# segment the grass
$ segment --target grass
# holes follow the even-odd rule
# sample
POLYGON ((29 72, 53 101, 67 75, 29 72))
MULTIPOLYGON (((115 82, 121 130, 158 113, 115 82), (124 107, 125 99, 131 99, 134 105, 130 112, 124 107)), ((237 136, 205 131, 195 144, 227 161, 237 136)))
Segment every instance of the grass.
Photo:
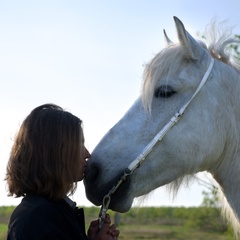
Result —
MULTIPOLYGON (((139 225, 119 225, 120 233, 119 240, 142 240, 146 239, 151 240, 183 240, 187 239, 202 240, 234 240, 234 238, 221 234, 214 232, 199 231, 195 229, 192 229, 180 226, 175 226, 155 225, 139 225)), ((0 240, 5 240, 7 231, 7 224, 0 224, 0 240)))
MULTIPOLYGON (((234 239, 219 233, 211 232, 198 231, 195 229, 184 228, 180 226, 174 226, 144 225, 120 225, 119 228, 121 232, 118 240, 142 240, 146 239, 151 240, 183 240, 187 239, 202 240, 232 240, 234 239)), ((0 224, 0 240, 5 240, 7 231, 7 224, 0 224)))
POLYGON ((4 224, 0 223, 0 240, 5 240, 6 238, 7 228, 7 224, 4 224))
POLYGON ((215 232, 209 232, 199 231, 195 229, 184 228, 180 226, 158 226, 136 225, 133 225, 129 226, 119 226, 120 231, 121 231, 120 235, 119 240, 141 240, 145 239, 152 240, 183 240, 187 239, 202 240, 234 240, 234 238, 233 237, 225 236, 224 234, 220 234, 215 232))

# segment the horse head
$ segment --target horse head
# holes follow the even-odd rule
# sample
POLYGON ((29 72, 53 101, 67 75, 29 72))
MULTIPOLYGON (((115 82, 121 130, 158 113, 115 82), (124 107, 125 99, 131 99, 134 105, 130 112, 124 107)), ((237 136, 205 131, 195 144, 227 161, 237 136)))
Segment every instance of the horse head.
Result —
MULTIPOLYGON (((166 134, 161 141, 157 142, 146 157, 142 165, 133 172, 112 196, 110 208, 120 212, 125 212, 130 209, 134 198, 146 194, 159 187, 172 182, 177 189, 180 182, 186 177, 201 171, 209 171, 224 188, 224 179, 231 170, 226 170, 227 158, 232 157, 228 162, 234 166, 234 157, 232 151, 238 152, 235 141, 240 133, 236 123, 240 120, 240 111, 234 107, 239 97, 239 71, 232 65, 215 58, 213 68, 209 74, 205 84, 191 102, 180 120, 166 134)), ((138 157, 155 136, 169 121, 179 109, 190 100, 196 91, 214 56, 203 43, 194 39, 186 30, 179 18, 174 17, 179 43, 173 43, 167 38, 168 46, 158 53, 146 66, 143 76, 143 85, 141 94, 126 113, 105 135, 93 151, 89 161, 85 179, 86 194, 89 200, 98 205, 102 204, 103 198, 122 175, 131 162, 138 157)), ((226 46, 225 42, 221 44, 226 46)))

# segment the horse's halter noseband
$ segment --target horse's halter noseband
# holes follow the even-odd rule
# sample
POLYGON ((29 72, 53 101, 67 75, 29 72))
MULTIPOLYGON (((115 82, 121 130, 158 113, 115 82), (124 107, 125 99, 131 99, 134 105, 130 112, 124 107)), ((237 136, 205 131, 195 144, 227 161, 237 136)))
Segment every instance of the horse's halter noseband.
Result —
POLYGON ((190 103, 201 89, 205 83, 209 76, 213 67, 214 61, 212 57, 208 68, 203 77, 198 87, 193 95, 189 101, 183 106, 181 108, 160 131, 145 148, 136 159, 131 162, 129 166, 125 169, 123 176, 117 182, 103 199, 103 203, 99 214, 99 228, 101 228, 104 222, 105 216, 109 206, 111 199, 111 197, 119 187, 126 179, 129 175, 130 175, 142 164, 146 157, 152 150, 156 143, 162 140, 163 138, 172 127, 180 120, 186 109, 190 103))

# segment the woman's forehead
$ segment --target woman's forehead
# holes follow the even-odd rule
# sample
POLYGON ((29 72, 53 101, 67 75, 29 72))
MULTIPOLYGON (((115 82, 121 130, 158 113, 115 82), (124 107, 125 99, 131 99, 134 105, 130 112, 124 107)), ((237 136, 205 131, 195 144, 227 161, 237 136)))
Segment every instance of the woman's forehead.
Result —
POLYGON ((85 141, 84 134, 82 127, 80 127, 80 136, 84 142, 84 139, 85 141))

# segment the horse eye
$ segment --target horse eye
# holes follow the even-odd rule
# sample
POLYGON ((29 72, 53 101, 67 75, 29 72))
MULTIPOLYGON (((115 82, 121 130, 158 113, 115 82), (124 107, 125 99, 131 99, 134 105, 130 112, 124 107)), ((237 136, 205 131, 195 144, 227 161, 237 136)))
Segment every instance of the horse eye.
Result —
POLYGON ((162 98, 169 98, 174 94, 176 93, 171 86, 167 85, 163 85, 161 86, 155 90, 154 96, 157 98, 161 97, 162 98))

